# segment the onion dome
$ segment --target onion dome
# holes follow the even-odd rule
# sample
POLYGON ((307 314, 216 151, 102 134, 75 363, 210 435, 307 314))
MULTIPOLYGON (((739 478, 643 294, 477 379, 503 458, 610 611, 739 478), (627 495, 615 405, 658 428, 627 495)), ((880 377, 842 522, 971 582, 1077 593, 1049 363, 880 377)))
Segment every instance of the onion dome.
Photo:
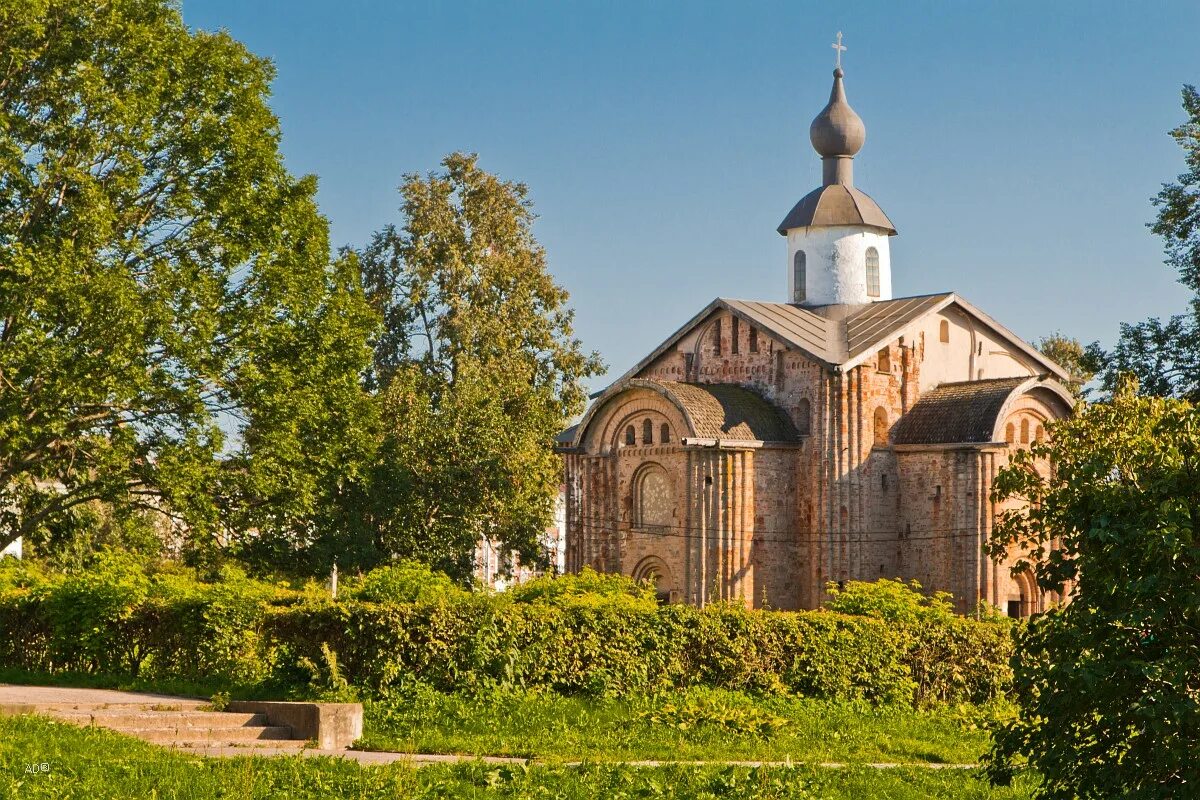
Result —
POLYGON ((865 125, 855 111, 848 105, 842 79, 844 74, 840 67, 834 70, 834 81, 829 102, 813 121, 810 127, 810 140, 817 153, 823 157, 851 157, 858 153, 865 141, 866 135, 865 125))

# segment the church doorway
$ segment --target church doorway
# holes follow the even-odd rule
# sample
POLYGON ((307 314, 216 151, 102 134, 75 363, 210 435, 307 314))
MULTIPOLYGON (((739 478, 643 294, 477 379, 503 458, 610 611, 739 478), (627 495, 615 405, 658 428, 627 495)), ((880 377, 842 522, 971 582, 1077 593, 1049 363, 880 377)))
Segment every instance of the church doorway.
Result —
POLYGON ((669 573, 664 563, 658 558, 653 555, 642 560, 634 570, 632 577, 636 581, 653 586, 657 601, 661 604, 667 604, 675 600, 669 573))

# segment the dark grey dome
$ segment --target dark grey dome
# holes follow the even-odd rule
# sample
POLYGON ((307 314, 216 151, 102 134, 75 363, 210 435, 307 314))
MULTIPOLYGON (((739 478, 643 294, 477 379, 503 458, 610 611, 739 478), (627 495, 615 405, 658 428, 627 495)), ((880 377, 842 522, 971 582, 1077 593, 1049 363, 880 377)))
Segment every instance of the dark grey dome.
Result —
POLYGON ((844 72, 839 68, 834 71, 834 82, 828 104, 812 122, 810 128, 810 140, 814 148, 822 157, 853 156, 859 152, 865 142, 866 132, 862 120, 847 102, 842 79, 844 72))
POLYGON ((793 228, 815 226, 871 226, 891 235, 896 235, 896 229, 890 220, 875 201, 863 192, 853 187, 842 184, 832 184, 814 190, 799 201, 780 224, 777 230, 781 235, 793 228))

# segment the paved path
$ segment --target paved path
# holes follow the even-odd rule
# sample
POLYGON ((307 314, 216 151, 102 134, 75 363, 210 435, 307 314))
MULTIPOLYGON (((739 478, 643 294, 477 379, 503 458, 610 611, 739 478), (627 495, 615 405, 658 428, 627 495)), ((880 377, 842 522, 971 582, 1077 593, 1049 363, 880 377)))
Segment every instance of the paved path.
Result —
MULTIPOLYGON (((388 764, 402 762, 417 766, 437 764, 480 761, 493 764, 519 764, 542 763, 535 759, 508 757, 452 754, 430 754, 345 750, 325 750, 310 748, 299 751, 293 748, 214 746, 179 748, 184 752, 213 757, 300 755, 306 757, 328 756, 353 760, 363 764, 388 764)), ((158 694, 81 688, 23 686, 0 684, 0 704, 106 704, 111 706, 154 703, 195 704, 203 702, 197 699, 158 694)), ((751 767, 808 765, 803 762, 775 761, 687 761, 636 760, 613 763, 642 767, 655 767, 672 765, 691 766, 746 766, 751 767)), ((975 764, 910 763, 869 763, 861 766, 883 769, 914 767, 937 769, 973 769, 975 764)), ((855 765, 838 762, 826 762, 815 765, 830 768, 842 768, 855 765)), ((574 762, 559 762, 564 766, 579 766, 584 762, 574 762)))
POLYGON ((24 686, 0 684, 0 704, 12 703, 19 704, 103 704, 114 705, 160 703, 194 703, 199 699, 149 693, 139 693, 111 690, 57 687, 24 686))

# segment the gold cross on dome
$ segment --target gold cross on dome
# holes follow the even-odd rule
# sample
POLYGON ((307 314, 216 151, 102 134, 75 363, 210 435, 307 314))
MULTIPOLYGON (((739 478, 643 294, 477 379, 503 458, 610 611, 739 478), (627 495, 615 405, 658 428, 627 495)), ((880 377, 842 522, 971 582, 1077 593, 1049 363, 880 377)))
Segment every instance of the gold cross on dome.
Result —
POLYGON ((840 69, 841 67, 841 58, 842 52, 848 48, 842 44, 843 33, 840 30, 837 34, 837 42, 830 46, 837 51, 836 67, 840 69))

